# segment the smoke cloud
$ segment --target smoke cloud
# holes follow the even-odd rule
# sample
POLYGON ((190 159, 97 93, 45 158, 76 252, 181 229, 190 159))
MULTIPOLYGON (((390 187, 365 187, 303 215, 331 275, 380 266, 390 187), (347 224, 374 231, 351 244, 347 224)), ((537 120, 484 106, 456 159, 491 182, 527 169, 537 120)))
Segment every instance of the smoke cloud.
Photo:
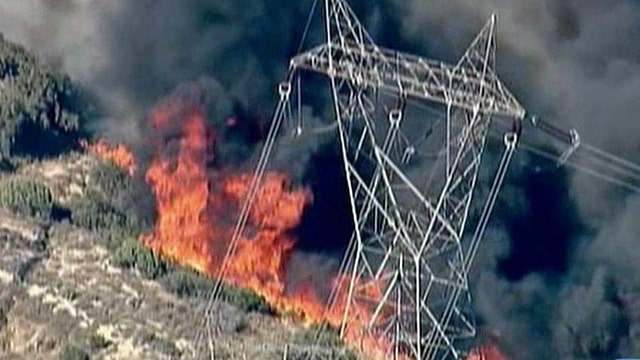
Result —
MULTIPOLYGON (((637 258, 639 247, 637 216, 639 212, 638 199, 582 175, 573 175, 568 179, 559 178, 556 172, 542 173, 521 168, 516 165, 500 204, 519 216, 510 219, 498 210, 495 232, 507 232, 485 243, 484 256, 478 264, 477 307, 489 329, 494 330, 515 359, 608 359, 618 356, 640 356, 637 308, 639 286, 637 258), (515 277, 509 266, 509 258, 524 259, 517 252, 528 251, 530 269, 519 268, 515 277), (547 231, 545 239, 531 234, 564 227, 571 231, 547 231), (551 192, 547 184, 555 181, 564 187, 551 192), (552 207, 540 205, 540 197, 552 207), (531 226, 518 225, 523 221, 531 226)), ((640 108, 640 48, 636 40, 640 30, 640 4, 633 1, 500 1, 414 1, 396 1, 405 36, 435 53, 454 59, 493 12, 498 14, 499 71, 503 80, 517 95, 527 109, 563 126, 577 128, 587 142, 638 162, 640 122, 636 118, 640 108)), ((520 162, 539 167, 535 160, 520 155, 520 162)))
MULTIPOLYGON (((89 89, 99 99, 107 119, 93 124, 99 133, 135 144, 143 134, 136 121, 152 104, 186 81, 199 81, 215 99, 213 120, 219 122, 233 115, 268 120, 275 98, 275 86, 286 71, 288 57, 295 52, 311 2, 290 0, 206 0, 178 1, 0 0, 0 29, 8 39, 20 42, 69 73, 73 80, 89 89)), ((498 211, 476 267, 476 307, 487 328, 496 333, 514 359, 608 359, 614 356, 640 356, 640 264, 635 260, 640 253, 639 224, 640 200, 582 175, 566 175, 563 170, 537 171, 540 161, 520 154, 499 205, 510 211, 498 211), (527 259, 527 265, 517 268, 510 259, 527 259)), ((498 13, 498 74, 529 110, 563 126, 576 127, 587 142, 633 160, 640 161, 640 123, 635 116, 640 113, 640 44, 640 4, 631 0, 380 0, 369 2, 353 0, 353 4, 379 42, 454 61, 493 12, 498 13)), ((307 141, 301 150, 305 157, 319 145, 307 141)), ((287 164, 296 152, 283 154, 280 163, 287 164)))
POLYGON ((301 12, 301 4, 295 1, 198 1, 181 2, 168 0, 158 1, 134 1, 29 0, 20 2, 4 1, 0 3, 2 30, 7 38, 24 44, 50 61, 56 63, 69 73, 73 80, 97 94, 105 113, 113 119, 96 124, 121 139, 131 135, 136 118, 160 98, 174 90, 176 86, 188 81, 195 81, 204 76, 213 78, 207 81, 220 83, 226 95, 246 108, 267 115, 277 79, 288 66, 283 61, 294 39, 298 19, 304 16, 301 12))
MULTIPOLYGON (((501 77, 529 110, 567 127, 577 127, 588 142, 617 154, 638 158, 638 141, 634 138, 640 124, 634 117, 640 108, 640 104, 635 100, 640 83, 640 48, 634 39, 640 34, 640 7, 637 2, 624 0, 603 2, 597 1, 515 1, 485 0, 473 2, 461 1, 431 1, 427 3, 418 0, 398 3, 407 36, 452 59, 460 54, 491 13, 498 13, 499 72, 501 77)), ((579 196, 595 186, 590 180, 578 179, 574 185, 575 198, 586 215, 596 217, 612 205, 606 191, 599 192, 603 196, 579 196)))

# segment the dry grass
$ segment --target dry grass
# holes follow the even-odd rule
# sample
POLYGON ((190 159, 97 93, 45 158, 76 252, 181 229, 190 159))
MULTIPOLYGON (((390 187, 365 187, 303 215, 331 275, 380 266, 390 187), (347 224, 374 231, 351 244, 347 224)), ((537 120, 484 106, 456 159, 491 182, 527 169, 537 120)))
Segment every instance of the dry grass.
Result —
MULTIPOLYGON (((111 255, 99 235, 67 224, 54 223, 49 227, 32 220, 22 219, 5 212, 0 212, 0 242, 0 284, 10 284, 15 290, 15 303, 7 313, 7 325, 0 330, 0 359, 53 359, 69 342, 81 345, 90 352, 92 359, 132 360, 153 359, 184 359, 190 353, 200 324, 206 301, 198 298, 180 298, 168 292, 158 283, 147 280, 135 271, 125 270, 113 266, 110 261, 111 255), (20 283, 16 282, 15 267, 38 254, 30 244, 45 230, 47 238, 46 256, 42 256, 20 283)), ((285 345, 294 341, 299 329, 276 318, 256 313, 246 313, 229 304, 218 304, 215 326, 219 331, 213 344, 219 355, 227 354, 227 359, 278 359, 285 345)), ((69 163, 44 163, 23 168, 19 174, 44 179, 61 202, 84 193, 87 185, 85 174, 89 172, 92 160, 84 157, 71 157, 69 163)), ((0 298, 5 287, 0 287, 0 298)))

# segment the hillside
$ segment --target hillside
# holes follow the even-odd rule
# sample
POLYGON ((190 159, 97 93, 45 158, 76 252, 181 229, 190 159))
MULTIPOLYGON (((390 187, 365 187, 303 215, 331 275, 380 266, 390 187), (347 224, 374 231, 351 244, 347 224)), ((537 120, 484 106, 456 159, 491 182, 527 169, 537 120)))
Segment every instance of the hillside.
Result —
MULTIPOLYGON (((184 359, 192 349, 212 282, 188 270, 178 268, 159 259, 137 242, 143 229, 128 203, 132 190, 131 178, 125 172, 84 152, 76 141, 85 138, 82 125, 95 112, 81 93, 64 75, 40 65, 35 58, 19 46, 0 39, 0 155, 5 166, 0 176, 0 346, 0 359, 184 359)), ((285 344, 309 342, 315 330, 303 328, 274 315, 262 299, 247 291, 225 288, 225 301, 216 308, 216 326, 219 331, 214 346, 220 359, 281 359, 285 344)), ((341 347, 332 334, 324 334, 330 349, 341 347)), ((296 359, 296 351, 289 351, 289 359, 296 359)), ((330 353, 327 358, 341 358, 330 353)))

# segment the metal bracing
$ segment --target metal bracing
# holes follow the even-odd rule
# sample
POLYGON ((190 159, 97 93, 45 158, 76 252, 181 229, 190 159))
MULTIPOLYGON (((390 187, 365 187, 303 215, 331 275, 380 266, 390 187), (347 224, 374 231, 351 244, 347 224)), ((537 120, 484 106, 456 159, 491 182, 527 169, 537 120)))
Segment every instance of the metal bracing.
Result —
MULTIPOLYGON (((196 336, 193 357, 197 359, 215 359, 215 302, 221 298, 221 282, 247 224, 247 220, 282 127, 289 123, 296 137, 303 136, 303 106, 313 104, 303 99, 308 73, 328 78, 332 110, 329 124, 313 130, 314 134, 335 131, 340 145, 354 228, 350 245, 342 265, 338 285, 331 294, 327 312, 350 346, 375 359, 430 360, 463 359, 476 333, 470 306, 469 272, 482 239, 516 146, 640 194, 640 166, 584 143, 575 130, 567 131, 537 117, 528 115, 497 77, 495 70, 495 43, 496 17, 492 17, 456 64, 449 64, 378 47, 363 27, 345 0, 314 0, 313 10, 320 1, 324 6, 325 43, 292 57, 288 75, 278 88, 279 100, 243 207, 196 336), (503 134, 504 149, 487 196, 481 198, 475 192, 487 136, 496 134, 489 126, 496 119, 514 121, 513 131, 503 134), (529 122, 543 133, 569 147, 561 156, 519 142, 523 123, 529 122), (468 220, 472 201, 482 210, 472 226, 468 220)), ((303 357, 307 360, 349 357, 345 352, 305 345, 301 348, 285 347, 282 359, 303 357)))
MULTIPOLYGON (((347 288, 339 289, 347 294, 340 331, 344 337, 353 338, 355 324, 358 336, 379 339, 380 349, 361 349, 365 353, 386 359, 462 359, 469 341, 477 334, 468 305, 470 301, 468 273, 519 136, 514 133, 505 137, 505 151, 489 195, 484 201, 483 212, 472 236, 464 236, 490 123, 495 116, 521 121, 526 112, 497 77, 494 70, 496 18, 492 16, 457 64, 449 64, 377 47, 344 0, 324 0, 326 42, 292 58, 288 77, 279 87, 280 98, 251 189, 256 190, 282 123, 296 124, 296 135, 301 133, 301 94, 305 88, 303 74, 314 73, 328 78, 335 124, 347 182, 354 228, 352 249, 345 261, 350 280, 347 288)), ((253 202, 254 190, 248 198, 230 246, 230 254, 246 223, 246 213, 253 202)))
MULTIPOLYGON (((495 53, 495 17, 491 18, 456 65, 451 65, 377 47, 343 0, 326 0, 325 7, 326 43, 294 57, 291 62, 292 71, 308 70, 329 76, 338 131, 351 201, 355 232, 356 250, 348 261, 351 280, 348 292, 348 303, 344 312, 342 332, 346 332, 350 322, 363 323, 365 336, 388 339, 392 345, 374 352, 388 358, 441 359, 462 357, 460 342, 475 336, 475 329, 464 302, 469 299, 468 272, 480 237, 473 237, 468 245, 463 235, 483 153, 488 128, 493 115, 522 119, 526 112, 497 78, 494 71, 495 53), (437 105, 446 123, 441 139, 428 139, 441 149, 437 161, 412 163, 406 156, 420 151, 409 140, 416 129, 416 118, 408 125, 409 100, 437 105), (431 181, 425 185, 419 175, 411 176, 412 167, 431 167, 431 181), (379 93, 384 93, 391 98, 383 112, 379 108, 379 93), (357 308, 370 310, 370 318, 356 320, 357 308), (377 288, 378 297, 372 300, 369 294, 370 288, 377 288)), ((487 201, 487 209, 491 210, 515 145, 510 144, 501 165, 498 186, 487 201)), ((429 122, 428 117, 417 114, 418 121, 429 122)))
MULTIPOLYGON (((327 42, 293 58, 291 62, 292 67, 319 72, 331 77, 346 79, 358 86, 383 89, 474 111, 477 105, 482 113, 522 118, 525 111, 513 96, 498 79, 493 70, 493 66, 484 67, 484 64, 493 64, 495 18, 492 19, 482 31, 463 59, 457 64, 449 64, 379 47, 372 43, 368 36, 349 36, 354 33, 366 34, 354 17, 341 17, 333 11, 331 16, 326 16, 334 35, 327 42), (344 31, 351 26, 360 30, 344 31)), ((342 8, 348 7, 344 3, 333 7, 342 8)))

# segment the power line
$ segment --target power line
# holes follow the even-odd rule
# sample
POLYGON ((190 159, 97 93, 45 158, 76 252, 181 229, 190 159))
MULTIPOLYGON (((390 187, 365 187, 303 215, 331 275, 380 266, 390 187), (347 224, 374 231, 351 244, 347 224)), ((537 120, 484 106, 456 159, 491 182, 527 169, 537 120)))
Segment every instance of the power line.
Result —
MULTIPOLYGON (((339 269, 350 277, 340 329, 342 334, 356 327, 360 337, 387 341, 369 343, 361 350, 395 360, 411 357, 417 360, 458 358, 466 351, 460 347, 476 336, 476 330, 465 309, 470 290, 468 273, 510 164, 526 111, 498 78, 494 70, 496 16, 492 17, 474 40, 458 63, 449 64, 377 46, 345 0, 323 0, 326 42, 291 58, 288 77, 279 87, 280 99, 224 259, 219 270, 196 341, 197 346, 205 332, 213 304, 219 300, 222 282, 248 221, 249 212, 259 191, 281 124, 293 116, 291 108, 297 106, 297 117, 301 121, 301 79, 298 72, 307 71, 326 76, 329 80, 333 111, 347 185, 354 232, 339 269), (501 159, 471 243, 464 234, 488 137, 495 136, 489 125, 497 118, 507 119, 516 125, 508 142, 501 136, 507 147, 501 159), (421 189, 402 167, 411 158, 396 154, 397 149, 420 146, 425 142, 442 150, 431 155, 441 166, 434 167, 425 189, 421 189), (430 129, 420 134, 404 133, 402 127, 409 106, 415 106, 426 118, 425 102, 439 105, 439 109, 426 107, 440 116, 430 129), (396 103, 381 113, 375 110, 378 93, 389 94, 396 103), (365 286, 375 289, 376 295, 362 296, 358 293, 365 286), (402 188, 404 199, 420 205, 414 209, 402 202, 398 188, 402 188), (368 312, 364 319, 352 313, 353 309, 368 312), (296 105, 291 103, 291 92, 296 92, 296 105), (435 137, 435 130, 441 123, 445 125, 435 137), (372 170, 364 171, 360 167, 364 162, 372 170), (299 80, 293 90, 292 80, 299 80)), ((575 131, 567 132, 548 122, 531 118, 533 125, 570 148, 559 156, 530 144, 520 143, 519 148, 640 194, 640 176, 640 166, 582 142, 575 131)), ((319 0, 315 0, 304 28, 300 51, 308 33, 319 0)), ((344 284, 333 285, 325 313, 333 304, 344 284)))

